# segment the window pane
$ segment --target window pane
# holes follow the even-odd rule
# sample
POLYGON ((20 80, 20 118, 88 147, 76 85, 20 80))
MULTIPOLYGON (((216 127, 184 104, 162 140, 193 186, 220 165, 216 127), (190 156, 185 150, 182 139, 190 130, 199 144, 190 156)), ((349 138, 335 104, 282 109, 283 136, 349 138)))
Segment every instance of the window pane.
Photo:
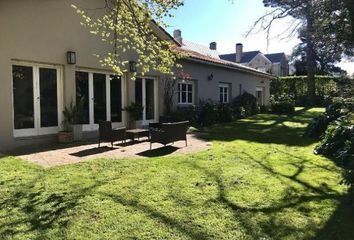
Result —
POLYGON ((152 120, 154 119, 155 111, 155 106, 154 85, 154 80, 150 79, 146 79, 145 82, 146 80, 146 120, 152 120))
POLYGON ((34 128, 34 120, 33 87, 33 68, 31 67, 17 66, 13 66, 13 90, 14 112, 14 125, 15 129, 23 129, 34 128))
POLYGON ((188 103, 193 103, 193 98, 192 100, 193 97, 191 92, 189 92, 188 95, 188 103))
MULTIPOLYGON (((135 82, 135 102, 141 104, 139 105, 143 105, 143 101, 142 86, 142 80, 141 78, 137 78, 135 82)), ((143 113, 142 113, 140 118, 136 120, 142 120, 143 118, 143 113)))
POLYGON ((106 75, 104 74, 98 74, 94 73, 93 75, 94 95, 94 121, 97 125, 100 121, 105 121, 107 120, 107 116, 106 107, 107 109, 106 102, 106 75))
POLYGON ((53 127, 58 126, 58 113, 57 90, 57 70, 55 69, 39 68, 39 75, 40 97, 40 105, 41 127, 53 127))
POLYGON ((186 92, 182 92, 181 96, 182 94, 182 101, 180 102, 185 103, 187 102, 187 97, 186 92))
POLYGON ((117 76, 111 76, 110 86, 111 98, 111 121, 114 122, 122 122, 122 95, 121 82, 121 78, 117 76))
POLYGON ((182 86, 182 91, 187 91, 187 87, 186 84, 181 84, 182 86))
POLYGON ((188 84, 188 91, 191 92, 193 91, 192 86, 192 84, 188 84))
POLYGON ((76 82, 76 103, 80 103, 81 100, 82 108, 82 115, 81 124, 88 124, 90 123, 89 116, 89 74, 86 72, 76 72, 75 80, 76 82))

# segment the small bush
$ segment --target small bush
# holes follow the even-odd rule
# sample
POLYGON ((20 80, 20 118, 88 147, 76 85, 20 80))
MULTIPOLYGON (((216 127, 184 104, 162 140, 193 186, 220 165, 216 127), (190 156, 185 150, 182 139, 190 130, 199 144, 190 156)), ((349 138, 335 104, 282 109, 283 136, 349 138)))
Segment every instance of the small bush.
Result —
POLYGON ((229 122, 251 115, 258 113, 258 109, 257 102, 256 98, 252 95, 248 93, 244 93, 244 94, 236 99, 230 103, 226 104, 216 103, 210 100, 200 101, 199 106, 180 107, 175 111, 166 116, 161 117, 159 121, 163 122, 182 121, 186 120, 190 121, 192 125, 205 126, 209 126, 213 124, 229 122))
POLYGON ((341 165, 348 166, 354 159, 354 114, 348 114, 341 117, 336 121, 334 123, 330 124, 321 142, 315 149, 315 153, 324 155, 333 158, 338 161, 341 165))
POLYGON ((341 98, 333 98, 330 103, 327 107, 325 113, 312 120, 312 121, 308 126, 305 132, 305 135, 310 137, 319 138, 324 134, 329 124, 340 118, 341 116, 345 115, 348 111, 347 107, 346 106, 346 101, 348 100, 341 98))
POLYGON ((270 111, 269 107, 264 105, 262 106, 260 106, 260 113, 269 113, 270 111))
POLYGON ((257 104, 257 98, 253 95, 247 92, 244 92, 243 94, 239 96, 234 99, 232 105, 233 103, 234 107, 243 107, 245 111, 245 115, 247 116, 251 116, 256 114, 259 113, 259 108, 257 104))
POLYGON ((290 114, 295 112, 295 103, 292 97, 285 95, 281 95, 279 96, 271 96, 270 100, 271 106, 271 112, 277 114, 290 114))

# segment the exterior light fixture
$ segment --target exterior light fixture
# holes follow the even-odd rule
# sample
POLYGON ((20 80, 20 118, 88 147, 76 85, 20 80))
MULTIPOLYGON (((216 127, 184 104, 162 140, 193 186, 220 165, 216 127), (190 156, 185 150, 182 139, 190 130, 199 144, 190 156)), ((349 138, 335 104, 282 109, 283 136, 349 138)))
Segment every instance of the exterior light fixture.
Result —
POLYGON ((134 61, 130 61, 129 64, 129 70, 132 74, 133 73, 137 72, 136 62, 134 61))
POLYGON ((76 64, 76 52, 68 51, 67 54, 67 64, 72 64, 70 65, 76 64))
POLYGON ((209 82, 210 81, 214 79, 214 75, 212 74, 211 73, 208 77, 209 82))

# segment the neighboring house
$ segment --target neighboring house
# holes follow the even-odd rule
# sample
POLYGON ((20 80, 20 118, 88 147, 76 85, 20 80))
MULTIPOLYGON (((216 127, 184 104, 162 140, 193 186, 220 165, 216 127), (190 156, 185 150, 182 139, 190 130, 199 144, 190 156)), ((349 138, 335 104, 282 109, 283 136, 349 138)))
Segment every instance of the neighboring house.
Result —
MULTIPOLYGON (((140 102, 145 108, 138 125, 146 125, 150 122, 156 122, 163 113, 163 91, 161 80, 166 77, 157 72, 148 72, 144 77, 132 78, 132 73, 127 73, 122 76, 114 76, 112 70, 101 66, 95 54, 104 54, 111 51, 111 46, 102 42, 99 37, 92 36, 88 29, 80 25, 81 18, 71 7, 71 3, 89 9, 102 8, 102 0, 16 0, 2 0, 0 4, 0 30, 2 34, 0 40, 0 150, 8 150, 23 146, 54 142, 56 138, 56 133, 62 129, 63 109, 73 100, 84 98, 84 112, 83 121, 85 137, 97 137, 98 122, 104 120, 112 121, 114 127, 126 126, 128 119, 127 113, 121 110, 132 102, 140 102), (76 64, 68 64, 67 52, 76 52, 76 64)), ((184 72, 188 73, 188 79, 179 79, 178 85, 179 91, 176 97, 176 105, 183 106, 198 104, 199 99, 211 99, 217 101, 227 102, 244 91, 248 91, 258 97, 260 104, 269 104, 269 83, 272 76, 238 64, 229 62, 183 48, 179 49, 190 54, 181 61, 184 72)), ((176 41, 160 27, 152 26, 156 35, 177 45, 176 41)), ((127 59, 134 61, 135 55, 128 52, 127 59)))
POLYGON ((229 54, 223 54, 219 56, 221 59, 232 62, 239 63, 246 66, 265 72, 269 73, 277 77, 282 76, 289 76, 289 65, 288 60, 285 53, 264 54, 259 51, 255 51, 243 52, 243 45, 239 43, 236 46, 236 52, 229 54))

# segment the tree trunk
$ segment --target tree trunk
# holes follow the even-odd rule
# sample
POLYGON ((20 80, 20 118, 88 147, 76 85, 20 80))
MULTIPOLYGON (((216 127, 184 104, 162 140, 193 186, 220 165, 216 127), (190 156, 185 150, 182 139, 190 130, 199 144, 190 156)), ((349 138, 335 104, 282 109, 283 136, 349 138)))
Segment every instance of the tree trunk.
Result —
POLYGON ((308 95, 309 105, 312 106, 315 104, 316 91, 315 90, 315 81, 316 61, 314 41, 314 24, 313 17, 310 11, 312 10, 312 6, 309 6, 306 18, 307 18, 307 24, 306 28, 307 38, 307 46, 306 50, 307 54, 307 65, 308 95))

